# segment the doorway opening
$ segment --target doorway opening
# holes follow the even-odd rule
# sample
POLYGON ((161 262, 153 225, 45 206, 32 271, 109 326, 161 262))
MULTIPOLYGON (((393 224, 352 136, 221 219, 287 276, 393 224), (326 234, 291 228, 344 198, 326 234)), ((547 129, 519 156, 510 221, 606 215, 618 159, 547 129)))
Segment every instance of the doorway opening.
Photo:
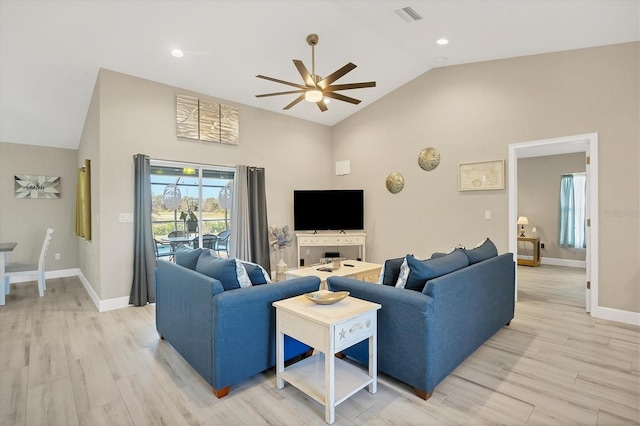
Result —
MULTIPOLYGON (((585 153, 586 160, 587 188, 587 208, 586 253, 585 259, 586 271, 586 296, 585 305, 586 311, 594 315, 598 305, 598 155, 598 137, 597 133, 579 135, 511 144, 509 144, 509 249, 514 255, 514 260, 517 264, 518 240, 517 222, 518 218, 518 196, 517 192, 518 184, 518 159, 522 158, 539 157, 572 153, 585 153)), ((517 270, 516 272, 516 301, 517 299, 517 270)))

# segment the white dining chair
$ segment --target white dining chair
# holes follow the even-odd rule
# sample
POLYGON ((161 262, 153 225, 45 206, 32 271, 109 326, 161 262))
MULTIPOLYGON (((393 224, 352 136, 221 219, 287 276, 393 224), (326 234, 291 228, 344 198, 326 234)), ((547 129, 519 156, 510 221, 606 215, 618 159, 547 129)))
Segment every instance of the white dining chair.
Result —
POLYGON ((46 290, 46 281, 44 276, 45 272, 45 259, 48 248, 54 229, 48 227, 38 261, 37 263, 8 263, 5 267, 5 294, 10 294, 10 278, 16 276, 37 276, 38 288, 40 297, 44 297, 44 290, 46 290))

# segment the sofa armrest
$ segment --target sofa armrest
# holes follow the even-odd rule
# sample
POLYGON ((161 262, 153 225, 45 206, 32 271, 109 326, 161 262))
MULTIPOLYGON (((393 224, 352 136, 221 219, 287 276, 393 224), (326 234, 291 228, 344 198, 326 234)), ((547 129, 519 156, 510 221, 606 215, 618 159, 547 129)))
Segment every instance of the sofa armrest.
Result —
MULTIPOLYGON (((378 365, 380 370, 404 382, 425 390, 424 382, 415 382, 426 376, 426 363, 416 361, 426 359, 427 343, 426 329, 428 320, 433 314, 433 300, 430 296, 414 291, 383 285, 368 283, 350 278, 340 277, 330 277, 328 280, 329 288, 334 291, 349 291, 351 296, 377 303, 382 306, 378 313, 378 365)), ((368 362, 368 346, 365 341, 343 352, 349 356, 365 364, 368 362)))
POLYGON ((432 389, 472 353, 513 318, 515 298, 515 266, 512 253, 507 253, 483 261, 426 282, 423 292, 433 297, 434 303, 434 314, 428 323, 427 331, 429 354, 428 360, 432 365, 429 371, 427 391, 432 389))
POLYGON ((160 335, 168 341, 207 381, 211 382, 211 366, 212 318, 211 307, 214 296, 223 292, 222 284, 217 280, 171 262, 163 261, 158 261, 155 273, 156 281, 156 328, 160 335))
MULTIPOLYGON (((315 291, 319 288, 320 280, 316 277, 303 277, 275 283, 225 291, 214 298, 212 306, 213 341, 211 351, 213 355, 213 387, 218 389, 241 381, 275 365, 275 309, 271 304, 276 301, 315 291)), ((289 359, 307 351, 309 347, 291 339, 294 344, 285 345, 285 359, 289 359)))

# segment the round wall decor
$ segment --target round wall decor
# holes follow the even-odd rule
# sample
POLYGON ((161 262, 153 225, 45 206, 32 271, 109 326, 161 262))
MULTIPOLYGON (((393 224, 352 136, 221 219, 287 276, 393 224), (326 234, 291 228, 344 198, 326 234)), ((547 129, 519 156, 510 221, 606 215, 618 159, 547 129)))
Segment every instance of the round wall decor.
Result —
POLYGON ((393 194, 399 193, 403 189, 404 185, 404 177, 400 173, 396 172, 391 172, 388 176, 386 180, 386 186, 389 192, 393 194))
POLYGON ((441 159, 439 151, 436 148, 430 147, 425 149, 420 153, 418 158, 418 162, 421 168, 426 171, 431 171, 437 167, 441 159))

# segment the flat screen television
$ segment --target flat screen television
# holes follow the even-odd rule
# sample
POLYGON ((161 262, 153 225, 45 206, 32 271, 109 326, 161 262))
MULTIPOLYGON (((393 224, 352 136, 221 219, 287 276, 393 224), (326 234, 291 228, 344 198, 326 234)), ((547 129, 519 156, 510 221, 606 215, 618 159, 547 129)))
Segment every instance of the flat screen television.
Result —
POLYGON ((294 190, 294 231, 309 231, 332 230, 339 231, 364 229, 364 190, 294 190))

